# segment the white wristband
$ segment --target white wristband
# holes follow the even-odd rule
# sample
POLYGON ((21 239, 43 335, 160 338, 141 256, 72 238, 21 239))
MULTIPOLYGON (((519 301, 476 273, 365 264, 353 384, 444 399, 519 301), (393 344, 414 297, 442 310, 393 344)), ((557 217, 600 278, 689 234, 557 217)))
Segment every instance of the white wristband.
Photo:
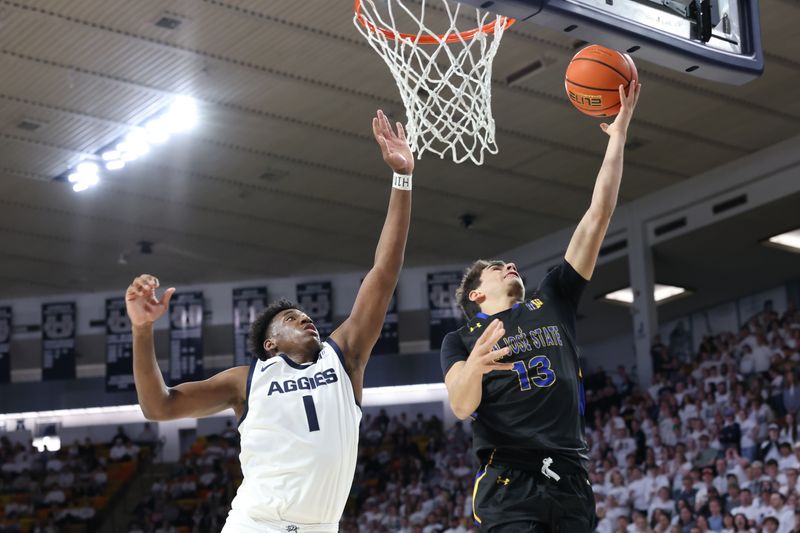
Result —
POLYGON ((397 189, 410 191, 412 188, 412 174, 405 175, 395 172, 393 175, 392 187, 397 189))

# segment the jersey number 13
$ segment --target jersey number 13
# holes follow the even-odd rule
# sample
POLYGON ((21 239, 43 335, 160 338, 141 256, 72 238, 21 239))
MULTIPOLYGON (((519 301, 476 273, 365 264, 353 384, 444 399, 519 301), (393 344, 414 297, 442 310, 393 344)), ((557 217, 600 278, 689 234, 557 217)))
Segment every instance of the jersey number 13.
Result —
POLYGON ((532 390, 532 385, 541 388, 550 387, 556 380, 556 376, 551 367, 549 358, 543 355, 539 355, 532 358, 526 366, 524 361, 518 361, 514 363, 513 369, 518 375, 521 391, 532 390))

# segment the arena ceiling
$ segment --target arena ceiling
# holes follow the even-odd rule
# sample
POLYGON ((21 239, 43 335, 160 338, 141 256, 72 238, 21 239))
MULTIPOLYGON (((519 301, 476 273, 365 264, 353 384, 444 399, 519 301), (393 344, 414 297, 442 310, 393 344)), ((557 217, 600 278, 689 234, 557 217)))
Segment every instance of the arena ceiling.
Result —
MULTIPOLYGON (((147 270, 174 284, 358 270, 370 266, 387 199, 390 178, 371 136, 370 119, 377 107, 402 120, 402 104, 387 68, 352 26, 351 2, 269 0, 105 0, 0 0, 0 231, 0 298, 124 288, 133 276, 147 270), (92 154, 162 108, 179 93, 197 98, 200 126, 105 179, 100 186, 80 194, 52 179, 85 155, 92 154), (180 22, 174 30, 163 26, 164 16, 180 22), (152 242, 151 253, 143 255, 140 241, 152 242)), ((536 26, 519 24, 507 34, 495 62, 494 107, 500 152, 483 166, 458 165, 427 156, 416 164, 413 231, 406 265, 453 263, 498 253, 575 223, 587 206, 606 140, 594 121, 577 113, 564 96, 562 75, 579 42, 536 26), (507 77, 538 60, 546 66, 535 74, 509 85, 507 77), (468 213, 476 217, 471 229, 463 228, 460 217, 468 213)), ((800 77, 800 4, 791 0, 765 0, 760 4, 766 67, 763 77, 739 88, 707 82, 640 61, 643 96, 630 135, 620 202, 630 201, 796 135, 800 126, 800 99, 794 97, 800 77)), ((690 237, 656 251, 668 260, 692 250, 690 237)), ((628 269, 622 262, 598 287, 615 285, 628 269)))

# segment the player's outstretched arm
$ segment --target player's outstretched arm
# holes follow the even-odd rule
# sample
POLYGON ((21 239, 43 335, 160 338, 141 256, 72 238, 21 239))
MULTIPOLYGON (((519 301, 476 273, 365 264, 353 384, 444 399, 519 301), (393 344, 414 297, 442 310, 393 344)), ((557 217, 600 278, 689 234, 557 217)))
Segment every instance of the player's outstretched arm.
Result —
POLYGON ((204 381, 184 383, 171 388, 166 386, 157 363, 155 351, 153 325, 169 308, 169 302, 176 289, 170 288, 165 291, 160 300, 156 297, 156 290, 159 286, 158 279, 150 275, 143 275, 136 278, 128 288, 125 296, 128 316, 131 322, 133 337, 133 363, 134 377, 139 403, 146 418, 157 421, 207 416, 232 407, 238 417, 242 415, 246 395, 247 367, 236 367, 220 373, 204 381))
MULTIPOLYGON (((395 289, 403 262, 410 221, 411 205, 411 191, 398 188, 399 183, 392 187, 387 214, 375 253, 374 264, 361 285, 349 318, 330 335, 343 351, 356 392, 356 397, 360 400, 364 368, 372 350, 379 337, 390 301, 395 289)), ((397 123, 395 131, 381 110, 372 121, 373 133, 386 163, 396 174, 411 175, 414 168, 414 159, 406 139, 402 124, 397 123)))
POLYGON ((569 244, 565 257, 568 263, 585 279, 590 279, 593 273, 598 255, 616 205, 623 171, 623 157, 628 127, 639 97, 641 86, 632 82, 626 94, 623 85, 619 87, 621 106, 621 110, 611 125, 604 123, 599 126, 610 137, 602 166, 598 174, 590 206, 578 225, 569 244))
POLYGON ((513 363, 498 363, 499 359, 509 354, 509 348, 494 349, 496 345, 506 332, 500 320, 494 319, 480 337, 466 360, 454 363, 447 372, 445 379, 450 405, 453 412, 459 419, 465 419, 476 411, 482 399, 482 376, 494 370, 513 370, 513 363))

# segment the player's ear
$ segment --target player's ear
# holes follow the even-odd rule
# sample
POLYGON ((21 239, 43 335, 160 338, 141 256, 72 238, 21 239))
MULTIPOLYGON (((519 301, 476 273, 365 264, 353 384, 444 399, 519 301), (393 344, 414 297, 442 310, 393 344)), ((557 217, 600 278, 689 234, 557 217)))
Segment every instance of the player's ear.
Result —
POLYGON ((272 354, 277 347, 274 337, 270 337, 264 340, 263 346, 265 350, 268 354, 272 354))
POLYGON ((485 299, 486 297, 484 293, 478 290, 473 290, 469 292, 468 297, 470 301, 476 303, 480 305, 485 299))

